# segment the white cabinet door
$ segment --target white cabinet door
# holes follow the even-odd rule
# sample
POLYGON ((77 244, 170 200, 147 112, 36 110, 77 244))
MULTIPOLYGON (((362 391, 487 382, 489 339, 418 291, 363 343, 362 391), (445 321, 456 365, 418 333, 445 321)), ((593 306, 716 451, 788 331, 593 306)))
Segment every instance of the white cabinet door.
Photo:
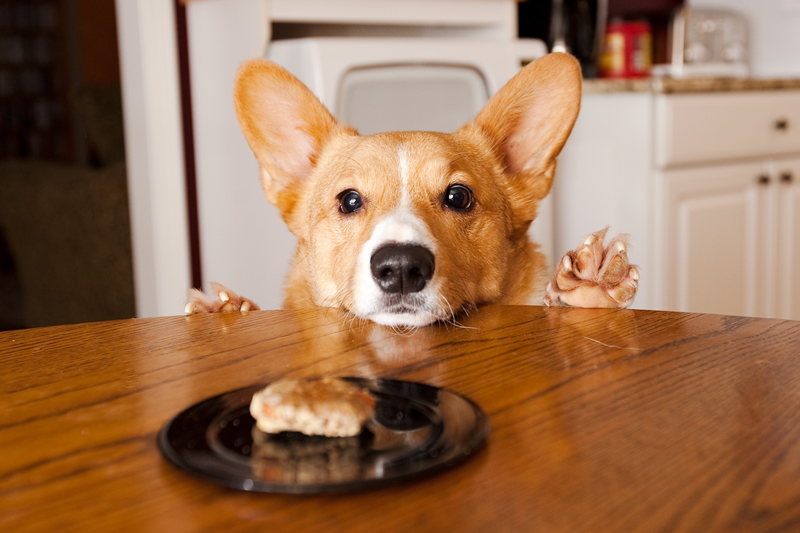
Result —
POLYGON ((773 161, 772 167, 775 186, 777 207, 776 212, 777 257, 776 266, 777 271, 775 293, 775 300, 777 307, 775 316, 797 320, 800 320, 800 158, 773 161))
POLYGON ((760 182, 760 178, 767 176, 766 164, 720 165, 666 171, 658 175, 662 216, 657 243, 660 252, 657 261, 664 269, 660 276, 660 307, 671 310, 753 316, 762 312, 760 294, 769 288, 763 284, 767 277, 759 258, 769 251, 761 236, 764 223, 762 219, 769 186, 760 182))

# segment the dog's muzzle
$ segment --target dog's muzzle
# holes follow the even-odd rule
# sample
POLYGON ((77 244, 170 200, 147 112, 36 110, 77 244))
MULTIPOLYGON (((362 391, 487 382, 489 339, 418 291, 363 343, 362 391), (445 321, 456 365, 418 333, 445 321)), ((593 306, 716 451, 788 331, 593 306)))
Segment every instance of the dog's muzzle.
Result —
POLYGON ((383 292, 388 294, 405 295, 422 291, 433 275, 435 267, 434 257, 430 250, 423 246, 412 244, 387 244, 377 249, 373 254, 370 261, 370 266, 373 279, 383 292))

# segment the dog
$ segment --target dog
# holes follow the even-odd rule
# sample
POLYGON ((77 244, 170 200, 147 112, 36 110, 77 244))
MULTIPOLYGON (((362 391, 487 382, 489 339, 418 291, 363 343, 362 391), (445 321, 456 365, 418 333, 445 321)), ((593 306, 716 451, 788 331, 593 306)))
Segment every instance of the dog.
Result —
MULTIPOLYGON (((552 53, 529 64, 494 95, 474 119, 453 133, 421 132, 393 132, 362 136, 350 126, 338 122, 309 89, 283 68, 263 58, 243 62, 236 77, 234 95, 235 110, 245 138, 258 161, 266 199, 275 205, 299 244, 284 287, 284 308, 333 307, 357 317, 395 328, 417 327, 450 320, 481 305, 542 303, 553 306, 628 308, 638 288, 639 270, 628 262, 625 236, 605 241, 606 229, 595 233, 561 259, 548 286, 546 259, 527 234, 540 202, 551 189, 558 158, 579 113, 582 77, 579 64, 570 54, 552 53)), ((258 309, 256 303, 214 283, 215 301, 196 289, 190 293, 187 314, 258 309)))

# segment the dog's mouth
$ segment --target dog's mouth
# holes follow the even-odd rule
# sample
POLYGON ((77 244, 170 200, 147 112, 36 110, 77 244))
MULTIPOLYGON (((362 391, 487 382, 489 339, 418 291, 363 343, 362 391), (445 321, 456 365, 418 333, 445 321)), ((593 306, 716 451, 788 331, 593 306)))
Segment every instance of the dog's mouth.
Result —
POLYGON ((443 311, 432 306, 427 299, 414 295, 406 295, 402 296, 393 295, 385 297, 366 314, 365 318, 382 325, 393 327, 419 327, 431 324, 448 317, 443 311))
POLYGON ((380 305, 383 311, 393 313, 415 313, 425 309, 427 306, 427 298, 415 293, 416 294, 404 295, 394 294, 388 295, 384 295, 381 299, 380 305))
POLYGON ((383 310, 384 313, 397 314, 405 314, 407 313, 414 314, 419 312, 419 309, 411 306, 404 305, 403 303, 399 305, 395 305, 388 307, 383 310))

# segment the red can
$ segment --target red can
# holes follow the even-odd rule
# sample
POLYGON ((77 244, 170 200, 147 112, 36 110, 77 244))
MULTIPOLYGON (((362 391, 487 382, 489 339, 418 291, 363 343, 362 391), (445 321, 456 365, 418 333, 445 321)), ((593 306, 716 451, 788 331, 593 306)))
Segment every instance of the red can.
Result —
POLYGON ((652 64, 652 33, 650 24, 645 21, 612 21, 608 24, 604 40, 603 51, 600 58, 600 73, 601 77, 618 78, 632 78, 649 76, 652 64))

